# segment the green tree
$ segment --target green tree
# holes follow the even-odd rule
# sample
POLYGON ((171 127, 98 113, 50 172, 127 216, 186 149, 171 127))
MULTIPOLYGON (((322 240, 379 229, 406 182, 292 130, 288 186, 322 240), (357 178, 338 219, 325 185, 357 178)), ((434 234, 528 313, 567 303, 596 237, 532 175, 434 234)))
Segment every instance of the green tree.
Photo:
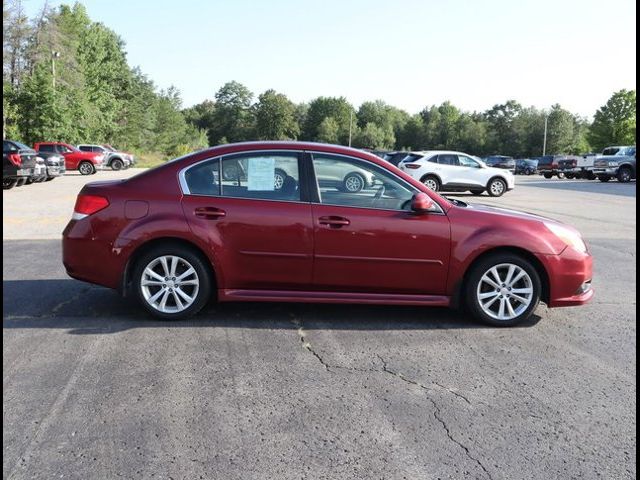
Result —
POLYGON ((309 140, 326 141, 321 139, 320 126, 326 118, 331 117, 338 127, 337 132, 337 141, 330 143, 335 143, 348 144, 350 125, 352 128, 351 121, 355 125, 357 119, 353 108, 344 97, 319 97, 310 102, 304 127, 304 138, 309 140))
POLYGON ((296 139, 300 133, 300 127, 297 121, 296 114, 296 106, 285 95, 277 93, 273 90, 268 90, 260 95, 256 107, 256 136, 258 139, 271 140, 285 140, 296 139))
POLYGON ((215 140, 211 143, 217 143, 223 137, 230 142, 244 141, 252 137, 253 132, 254 116, 251 107, 253 94, 247 87, 236 81, 231 81, 222 86, 215 94, 216 108, 214 116, 215 120, 213 127, 209 130, 209 138, 215 140))
POLYGON ((387 125, 386 127, 382 127, 373 122, 369 122, 362 128, 358 128, 353 139, 353 146, 357 148, 366 148, 379 150, 391 149, 395 143, 395 136, 391 125, 387 125))
POLYGON ((613 94, 604 106, 600 107, 595 114, 593 122, 590 128, 589 139, 593 147, 599 151, 609 145, 626 145, 635 144, 636 140, 636 91, 623 89, 613 94))
POLYGON ((315 139, 316 140, 323 143, 338 144, 339 142, 339 137, 340 127, 337 121, 332 117, 325 117, 321 122, 317 129, 317 133, 315 139))
POLYGON ((566 154, 572 152, 574 143, 575 134, 574 130, 575 122, 574 116, 569 112, 557 104, 552 106, 551 110, 548 115, 547 152, 553 154, 566 154))
POLYGON ((206 132, 209 145, 214 145, 216 140, 211 134, 216 120, 215 116, 216 112, 216 106, 214 102, 210 100, 206 100, 198 104, 184 110, 183 113, 187 122, 197 128, 206 132))
POLYGON ((518 152, 518 133, 515 127, 515 121, 522 111, 522 106, 514 100, 510 100, 503 104, 496 105, 485 113, 485 117, 488 127, 487 150, 492 153, 497 153, 517 156, 518 152))

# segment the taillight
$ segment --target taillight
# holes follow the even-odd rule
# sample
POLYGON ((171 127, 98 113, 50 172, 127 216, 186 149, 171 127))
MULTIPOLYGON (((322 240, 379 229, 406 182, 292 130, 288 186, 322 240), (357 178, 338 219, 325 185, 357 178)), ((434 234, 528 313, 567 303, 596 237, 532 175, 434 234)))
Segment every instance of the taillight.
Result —
POLYGON ((72 218, 76 220, 79 220, 95 213, 105 208, 109 205, 108 199, 104 197, 95 195, 87 195, 79 194, 76 201, 72 218))
POLYGON ((408 163, 409 164, 404 164, 404 168, 405 167, 409 169, 418 169, 422 166, 420 164, 416 164, 408 163))
POLYGON ((19 167, 20 165, 21 167, 22 161, 21 156, 17 153, 12 153, 8 155, 8 157, 12 164, 19 167))

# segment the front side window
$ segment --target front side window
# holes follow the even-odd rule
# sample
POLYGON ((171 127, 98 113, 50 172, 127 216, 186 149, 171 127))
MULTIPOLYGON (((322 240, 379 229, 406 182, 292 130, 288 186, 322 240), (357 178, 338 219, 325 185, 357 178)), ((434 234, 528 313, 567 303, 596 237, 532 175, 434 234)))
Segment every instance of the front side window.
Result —
POLYGON ((223 196, 224 197, 288 201, 300 201, 300 179, 298 167, 298 153, 272 153, 243 154, 226 156, 198 164, 185 172, 184 179, 191 194, 223 196))
POLYGON ((45 144, 43 145, 41 145, 38 147, 39 151, 46 152, 56 152, 56 148, 55 145, 45 144))
POLYGON ((365 208, 373 208, 395 210, 409 210, 412 197, 415 191, 411 186, 384 169, 369 162, 353 158, 318 153, 313 155, 313 165, 318 187, 320 203, 324 204, 365 208))
POLYGON ((464 167, 479 168, 479 164, 474 160, 469 157, 462 155, 458 155, 458 159, 459 165, 464 167))

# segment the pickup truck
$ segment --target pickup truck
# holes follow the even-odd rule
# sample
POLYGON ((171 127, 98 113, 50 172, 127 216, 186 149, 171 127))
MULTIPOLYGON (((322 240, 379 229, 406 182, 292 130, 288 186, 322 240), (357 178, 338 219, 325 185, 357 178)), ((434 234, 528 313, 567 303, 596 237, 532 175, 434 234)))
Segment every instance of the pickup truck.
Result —
POLYGON ((3 189, 10 189, 17 185, 21 185, 27 182, 27 180, 33 176, 36 164, 36 154, 34 150, 27 146, 16 141, 3 140, 3 189))
POLYGON ((607 182, 613 178, 617 178, 618 182, 625 183, 636 178, 636 146, 612 146, 604 149, 601 155, 597 156, 594 162, 593 172, 601 182, 607 182))
POLYGON ((66 170, 78 170, 80 174, 85 175, 95 174, 98 169, 102 169, 104 155, 92 152, 83 152, 70 144, 59 142, 42 142, 34 144, 34 147, 37 152, 52 152, 64 156, 66 170))
POLYGON ((587 154, 585 155, 578 155, 566 156, 558 161, 558 170, 563 173, 567 179, 582 178, 593 180, 597 177, 593 172, 594 161, 597 155, 591 154, 587 154))
POLYGON ((550 180, 553 176, 557 176, 559 179, 564 178, 564 173, 559 170, 559 160, 564 157, 557 155, 546 155, 538 157, 534 157, 534 160, 538 160, 538 172, 546 178, 550 180))

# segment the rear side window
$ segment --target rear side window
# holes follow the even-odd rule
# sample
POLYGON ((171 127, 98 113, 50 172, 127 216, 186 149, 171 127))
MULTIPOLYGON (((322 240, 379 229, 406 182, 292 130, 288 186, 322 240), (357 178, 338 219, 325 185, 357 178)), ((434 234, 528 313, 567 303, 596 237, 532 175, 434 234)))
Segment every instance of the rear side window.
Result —
POLYGON ((39 146, 39 151, 46 152, 56 152, 55 146, 53 145, 44 144, 39 146))
POLYGON ((92 151, 92 147, 88 146, 79 146, 79 149, 82 151, 86 152, 90 152, 92 151))
POLYGON ((185 173, 184 178, 190 193, 197 195, 211 195, 235 198, 241 198, 288 201, 300 201, 300 180, 297 153, 276 153, 262 153, 233 155, 207 161, 190 168, 185 173))
POLYGON ((458 166, 458 159, 457 155, 449 154, 442 154, 438 156, 438 164, 458 166))
POLYGON ((429 162, 434 163, 438 163, 438 158, 439 156, 437 155, 435 155, 431 157, 428 160, 429 162))

